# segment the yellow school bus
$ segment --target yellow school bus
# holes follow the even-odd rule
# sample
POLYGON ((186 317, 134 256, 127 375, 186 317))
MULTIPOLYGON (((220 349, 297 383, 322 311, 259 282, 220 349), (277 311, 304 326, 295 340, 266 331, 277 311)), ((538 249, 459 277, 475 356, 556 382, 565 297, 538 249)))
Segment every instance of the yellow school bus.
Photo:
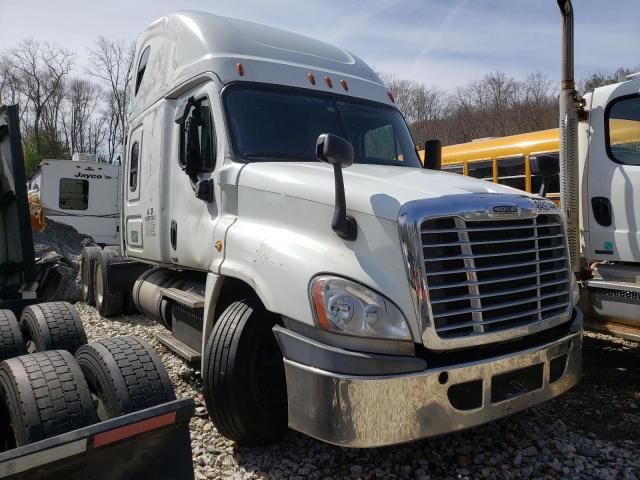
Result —
MULTIPOLYGON (((530 170, 530 158, 536 155, 542 154, 558 156, 559 144, 559 129, 550 129, 540 131, 497 138, 481 139, 466 143, 442 147, 442 170, 454 173, 462 174, 506 185, 530 192, 538 192, 540 188, 541 178, 536 176, 532 176, 530 170)), ((557 176, 552 178, 548 190, 548 197, 555 199, 559 197, 559 180, 557 176)), ((424 149, 419 152, 422 162, 424 159, 424 149)))
MULTIPOLYGON (((559 129, 549 129, 533 132, 496 138, 480 139, 465 143, 442 147, 442 170, 454 173, 462 174, 506 185, 523 190, 536 193, 540 190, 542 178, 530 173, 530 159, 537 155, 551 155, 558 159, 559 141, 559 129)), ((637 121, 624 119, 612 119, 610 125, 611 146, 623 148, 640 148, 639 127, 637 121)), ((557 202, 559 201, 559 177, 556 175, 550 179, 547 196, 557 202)), ((424 163, 424 150, 419 150, 420 159, 424 163)))

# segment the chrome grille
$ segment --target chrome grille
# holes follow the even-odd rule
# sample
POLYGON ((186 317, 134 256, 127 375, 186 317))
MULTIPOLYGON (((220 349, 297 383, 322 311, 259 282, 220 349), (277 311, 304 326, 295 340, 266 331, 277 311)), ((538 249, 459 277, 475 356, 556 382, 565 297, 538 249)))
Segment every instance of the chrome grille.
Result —
POLYGON ((544 321, 568 312, 570 301, 570 287, 567 250, 562 219, 558 214, 541 214, 531 218, 466 220, 461 216, 449 216, 425 219, 420 226, 420 231, 431 315, 437 335, 443 340, 485 334, 544 321))

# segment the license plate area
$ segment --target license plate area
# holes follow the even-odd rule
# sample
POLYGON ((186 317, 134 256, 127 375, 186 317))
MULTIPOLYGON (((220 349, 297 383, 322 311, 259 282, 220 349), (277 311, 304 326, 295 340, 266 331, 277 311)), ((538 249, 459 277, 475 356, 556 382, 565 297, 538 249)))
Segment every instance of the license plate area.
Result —
POLYGON ((500 374, 493 377, 491 384, 491 403, 497 403, 514 398, 538 389, 542 388, 543 382, 544 364, 540 363, 534 365, 500 374))

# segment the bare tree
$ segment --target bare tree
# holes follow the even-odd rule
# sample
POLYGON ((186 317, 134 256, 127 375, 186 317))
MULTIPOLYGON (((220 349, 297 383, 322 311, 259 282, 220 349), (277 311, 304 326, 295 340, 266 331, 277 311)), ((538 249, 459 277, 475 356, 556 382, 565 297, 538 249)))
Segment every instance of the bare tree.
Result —
POLYGON ((94 46, 89 52, 90 66, 86 72, 100 80, 107 91, 108 126, 110 130, 108 134, 108 151, 109 161, 113 163, 115 155, 119 148, 124 145, 126 136, 126 115, 129 99, 129 88, 133 66, 134 50, 134 44, 127 42, 110 40, 104 37, 99 37, 94 46))
POLYGON ((409 80, 399 79, 393 75, 389 74, 381 74, 381 78, 392 94, 394 98, 395 103, 398 107, 407 121, 412 124, 415 120, 414 115, 414 103, 413 98, 415 89, 419 87, 417 83, 409 80))
POLYGON ((44 115, 56 117, 65 76, 70 72, 73 64, 74 57, 73 53, 49 43, 42 43, 29 39, 23 41, 10 51, 8 56, 9 66, 16 80, 15 89, 26 98, 28 108, 32 109, 33 117, 32 127, 37 149, 40 152, 41 136, 40 132, 44 115))
POLYGON ((75 78, 69 82, 66 91, 67 109, 63 120, 66 142, 71 153, 80 152, 94 151, 100 146, 95 144, 100 135, 96 130, 100 125, 104 126, 104 121, 100 122, 101 116, 97 115, 99 103, 101 99, 101 90, 98 85, 87 80, 75 78))

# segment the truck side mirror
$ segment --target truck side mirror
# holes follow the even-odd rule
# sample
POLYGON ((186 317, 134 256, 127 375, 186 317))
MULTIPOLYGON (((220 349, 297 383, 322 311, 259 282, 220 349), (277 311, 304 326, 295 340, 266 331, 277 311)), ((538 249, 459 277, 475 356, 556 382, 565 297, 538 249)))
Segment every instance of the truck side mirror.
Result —
POLYGON ((551 177, 559 174, 559 158, 555 155, 541 154, 530 157, 530 167, 531 175, 534 175, 542 177, 541 187, 539 193, 540 197, 545 197, 547 192, 551 177))
POLYGON ((336 135, 328 133, 319 135, 316 145, 316 155, 320 160, 333 165, 335 186, 335 207, 332 222, 332 228, 337 235, 346 240, 355 240, 357 236, 357 224, 355 219, 347 214, 346 209, 345 191, 342 172, 342 168, 353 165, 354 155, 353 145, 345 139, 336 135))
POLYGON ((423 164, 423 168, 428 169, 437 170, 441 170, 441 160, 442 150, 441 141, 438 139, 433 139, 425 141, 424 159, 423 164))

